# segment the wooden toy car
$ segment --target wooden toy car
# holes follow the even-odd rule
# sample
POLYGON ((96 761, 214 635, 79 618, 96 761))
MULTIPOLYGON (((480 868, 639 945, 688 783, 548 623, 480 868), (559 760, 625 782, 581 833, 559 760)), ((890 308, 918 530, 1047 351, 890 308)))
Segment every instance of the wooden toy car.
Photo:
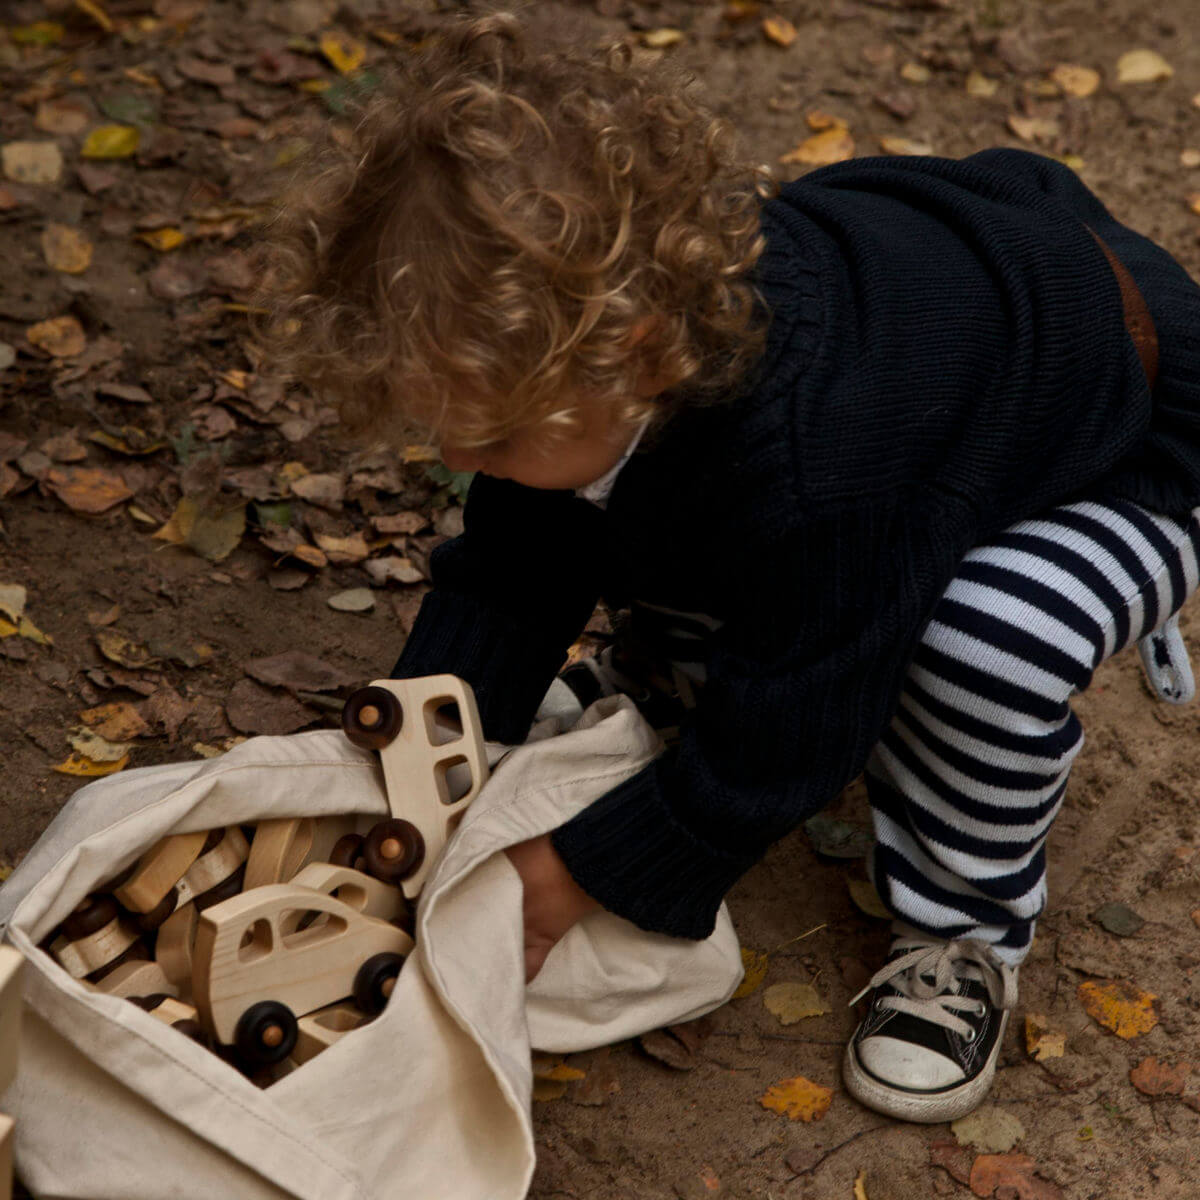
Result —
POLYGON ((97 980, 102 971, 139 954, 144 958, 146 953, 140 943, 140 931, 124 917, 119 906, 112 896, 94 892, 85 897, 62 925, 50 944, 50 951, 72 978, 97 980))
POLYGON ((455 826, 487 780, 488 766, 474 694, 464 681, 450 674, 402 680, 378 680, 348 697, 342 712, 343 729, 354 745, 379 751, 392 818, 372 828, 361 849, 369 873, 399 884, 410 899, 417 895, 455 826))
POLYGON ((119 997, 126 998, 151 994, 164 994, 174 997, 178 995, 178 988, 167 976, 156 961, 143 960, 125 962, 106 973, 101 981, 93 986, 99 991, 119 997))
POLYGON ((119 886, 114 889, 114 894, 122 906, 136 913, 149 913, 163 901, 203 851, 211 836, 209 831, 197 831, 192 833, 173 835, 163 838, 142 856, 132 874, 119 886))
POLYGON ((291 1055, 295 1062, 301 1064, 308 1061, 348 1033, 369 1022, 373 1018, 355 1005, 347 1002, 339 1002, 301 1017, 298 1022, 298 1037, 291 1055))
POLYGON ((401 890, 360 871, 330 863, 315 862, 308 865, 293 878, 292 884, 312 889, 333 897, 367 916, 386 921, 405 922, 409 915, 409 905, 401 890))
POLYGON ((280 818, 259 822, 249 852, 244 883, 246 890, 269 884, 290 882, 304 866, 313 861, 328 861, 334 847, 345 837, 354 835, 356 820, 353 815, 315 818, 280 818))
POLYGON ((297 1018, 352 995, 366 1012, 381 1012, 413 942, 405 932, 329 895, 293 884, 266 885, 227 900, 200 914, 194 949, 192 996, 204 1029, 222 1043, 234 1045, 248 1068, 283 1061, 293 1050, 298 1033, 297 1018))
MULTIPOLYGON (((208 831, 199 853, 180 876, 172 883, 159 901, 149 909, 136 909, 138 926, 147 931, 159 928, 175 910, 193 900, 207 897, 233 876, 247 859, 249 852, 249 843, 239 827, 233 826, 208 831)), ((158 889, 149 887, 145 882, 144 872, 139 865, 138 873, 117 891, 118 899, 131 896, 130 887, 134 888, 133 897, 136 903, 145 903, 158 889)))

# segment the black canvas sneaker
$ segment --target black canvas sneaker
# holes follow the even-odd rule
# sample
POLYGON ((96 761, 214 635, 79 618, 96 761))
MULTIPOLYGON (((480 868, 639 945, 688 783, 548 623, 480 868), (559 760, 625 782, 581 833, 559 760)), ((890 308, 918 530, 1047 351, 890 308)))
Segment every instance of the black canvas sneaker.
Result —
POLYGON ((974 940, 942 941, 906 927, 896 927, 889 960, 851 1003, 870 993, 870 1009, 846 1048, 842 1074, 849 1093, 871 1109, 908 1121, 933 1123, 958 1119, 979 1106, 991 1086, 1006 1024, 1017 998, 1017 968, 1001 962, 987 944, 974 940))

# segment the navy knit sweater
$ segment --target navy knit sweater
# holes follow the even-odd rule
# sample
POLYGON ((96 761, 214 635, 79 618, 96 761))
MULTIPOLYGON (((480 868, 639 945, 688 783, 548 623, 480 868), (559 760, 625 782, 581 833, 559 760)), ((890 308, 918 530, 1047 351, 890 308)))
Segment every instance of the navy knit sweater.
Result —
POLYGON ((859 772, 894 710, 904 673, 931 612, 966 551, 1019 519, 1080 496, 1122 496, 1175 515, 1200 505, 1200 291, 1166 252, 1116 222, 1067 167, 1026 152, 993 149, 959 161, 936 158, 865 158, 812 172, 761 205, 767 244, 755 277, 771 317, 766 351, 737 394, 717 406, 683 408, 621 470, 605 512, 568 492, 539 491, 479 475, 467 499, 464 535, 439 547, 432 560, 433 582, 394 675, 452 672, 473 684, 488 737, 520 742, 547 687, 601 595, 616 605, 634 599, 720 618, 707 661, 708 680, 679 745, 556 831, 553 841, 577 882, 604 906, 647 929, 696 938, 708 935, 725 891, 779 838, 828 802, 859 772), (1132 273, 1154 317, 1160 340, 1159 379, 1152 396, 1124 322, 1118 282, 1084 222, 1100 235, 1132 273))

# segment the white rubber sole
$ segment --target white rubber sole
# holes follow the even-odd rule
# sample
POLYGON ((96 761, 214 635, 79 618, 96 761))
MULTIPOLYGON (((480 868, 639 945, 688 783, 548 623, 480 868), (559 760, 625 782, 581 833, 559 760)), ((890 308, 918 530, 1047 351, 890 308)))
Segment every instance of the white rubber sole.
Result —
POLYGON ((847 1045, 843 1061, 843 1080, 850 1095, 872 1110, 910 1122, 931 1124, 956 1120, 968 1114, 983 1102, 992 1084, 1009 1015, 1006 1011, 1001 1018, 1001 1026, 992 1060, 979 1075, 956 1088, 929 1094, 902 1091, 887 1086, 866 1071, 859 1062, 852 1041, 847 1045))

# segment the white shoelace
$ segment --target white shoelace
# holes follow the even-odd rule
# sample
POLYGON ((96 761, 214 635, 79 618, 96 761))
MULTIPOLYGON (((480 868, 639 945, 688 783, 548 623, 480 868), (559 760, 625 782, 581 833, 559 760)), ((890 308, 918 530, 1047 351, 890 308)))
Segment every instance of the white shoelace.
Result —
POLYGON ((907 952, 885 964, 849 1003, 854 1004, 873 989, 888 984, 901 994, 881 997, 880 1008, 909 1014, 950 1030, 967 1040, 974 1040, 974 1030, 957 1012, 983 1013, 984 1009, 982 1000, 958 994, 959 980, 964 978, 983 983, 994 1006, 1007 1010, 1014 1008, 1017 1000, 1016 973, 1011 966, 996 959, 988 944, 975 940, 941 942, 919 937, 899 936, 893 941, 892 952, 903 949, 907 952))

